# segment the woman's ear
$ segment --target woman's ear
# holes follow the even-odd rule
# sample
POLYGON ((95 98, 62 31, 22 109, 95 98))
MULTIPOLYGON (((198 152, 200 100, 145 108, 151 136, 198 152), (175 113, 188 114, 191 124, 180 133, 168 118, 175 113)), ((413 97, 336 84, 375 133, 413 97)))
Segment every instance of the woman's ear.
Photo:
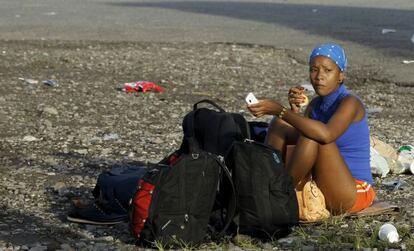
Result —
POLYGON ((345 79, 345 75, 342 71, 339 76, 339 81, 337 82, 342 83, 345 79))

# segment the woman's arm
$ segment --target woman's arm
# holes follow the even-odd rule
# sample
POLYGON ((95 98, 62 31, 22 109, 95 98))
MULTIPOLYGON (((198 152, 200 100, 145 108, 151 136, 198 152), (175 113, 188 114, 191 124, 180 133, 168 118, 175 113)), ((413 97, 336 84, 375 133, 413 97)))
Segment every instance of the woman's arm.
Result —
MULTIPOLYGON (((339 136, 343 134, 352 122, 358 120, 363 117, 364 110, 360 101, 356 97, 349 95, 342 100, 339 106, 327 124, 322 123, 322 122, 305 117, 286 109, 283 116, 283 119, 298 130, 307 137, 323 144, 334 142, 339 136)), ((281 112, 283 108, 279 103, 271 100, 266 99, 264 100, 259 100, 258 104, 248 106, 249 110, 256 116, 259 117, 265 115, 274 115, 278 116, 281 112)), ((309 107, 314 104, 312 101, 309 107)))

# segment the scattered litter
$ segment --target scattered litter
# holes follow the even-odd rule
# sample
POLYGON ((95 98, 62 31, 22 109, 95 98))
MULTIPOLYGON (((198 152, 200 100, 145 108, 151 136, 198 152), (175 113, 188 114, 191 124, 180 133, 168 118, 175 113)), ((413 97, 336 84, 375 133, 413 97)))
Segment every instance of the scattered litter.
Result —
POLYGON ((411 38, 411 42, 414 43, 414 33, 411 38))
POLYGON ((53 87, 57 87, 58 85, 58 81, 56 80, 43 80, 42 83, 48 86, 53 87))
POLYGON ((401 161, 390 158, 386 158, 387 161, 389 166, 392 173, 397 174, 412 174, 412 171, 410 170, 410 166, 408 166, 404 165, 401 161))
POLYGON ((374 155, 378 153, 382 157, 386 160, 391 173, 396 174, 406 174, 410 173, 410 164, 404 164, 399 157, 397 151, 390 145, 382 141, 374 136, 370 136, 370 146, 377 152, 373 152, 374 155))
POLYGON ((383 109, 382 107, 368 107, 367 111, 369 112, 367 113, 380 113, 384 110, 383 109))
POLYGON ((23 81, 27 84, 36 84, 40 81, 33 79, 19 78, 19 80, 23 81))
POLYGON ((165 90, 160 86, 152 82, 142 81, 136 81, 138 82, 134 82, 126 83, 124 84, 122 90, 123 91, 127 93, 136 92, 145 92, 149 91, 162 92, 165 90))
POLYGON ((391 33, 395 33, 396 31, 396 29, 388 29, 384 28, 383 30, 382 28, 382 34, 391 33))
POLYGON ((56 12, 47 12, 42 14, 46 15, 44 16, 52 16, 56 15, 56 12))
POLYGON ((390 169, 387 160, 372 147, 370 147, 370 163, 372 175, 373 174, 380 176, 381 178, 385 178, 390 171, 390 169))
POLYGON ((314 13, 318 12, 318 9, 312 9, 313 14, 314 13))
POLYGON ((402 164, 404 168, 405 169, 410 170, 411 173, 414 174, 414 146, 410 145, 402 145, 398 150, 398 159, 402 164))
MULTIPOLYGON (((402 63, 405 64, 409 64, 414 63, 414 60, 403 60, 402 63)), ((414 43, 414 42, 413 41, 413 43, 414 43)))
POLYGON ((385 223, 387 224, 382 225, 379 230, 378 236, 380 240, 386 241, 390 243, 395 243, 399 242, 399 235, 397 230, 395 226, 390 223, 385 223))
POLYGON ((103 139, 104 141, 115 140, 119 139, 119 135, 116 133, 108 133, 110 134, 105 134, 103 137, 103 139))
POLYGON ((293 243, 295 239, 291 237, 286 237, 288 238, 282 238, 278 239, 278 243, 280 244, 284 243, 285 244, 291 244, 293 243))
POLYGON ((395 186, 394 191, 404 187, 407 186, 407 182, 400 180, 399 180, 395 186))
POLYGON ((24 135, 23 141, 29 142, 38 141, 39 139, 33 136, 29 135, 25 136, 24 135))
POLYGON ((395 191, 404 187, 407 186, 407 182, 404 181, 400 179, 396 180, 388 181, 383 181, 382 183, 383 185, 394 189, 392 190, 395 191))
POLYGON ((16 14, 15 16, 16 18, 20 18, 22 16, 20 14, 16 14))

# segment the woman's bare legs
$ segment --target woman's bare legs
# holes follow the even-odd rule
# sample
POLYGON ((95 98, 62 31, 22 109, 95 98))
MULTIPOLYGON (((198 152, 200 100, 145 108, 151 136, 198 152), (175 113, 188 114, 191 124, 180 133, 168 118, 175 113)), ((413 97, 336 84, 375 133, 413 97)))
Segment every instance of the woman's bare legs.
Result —
POLYGON ((334 214, 338 214, 343 213, 347 210, 352 207, 356 198, 356 190, 355 181, 341 155, 338 148, 335 143, 326 144, 322 145, 317 142, 299 134, 297 130, 281 119, 277 119, 272 121, 266 140, 266 142, 282 152, 284 157, 286 145, 291 144, 296 144, 291 160, 289 162, 288 169, 293 178, 295 186, 311 172, 313 173, 313 177, 324 195, 327 206, 334 214))
POLYGON ((300 136, 297 142, 292 158, 287 167, 294 180, 294 184, 296 185, 312 170, 313 177, 324 195, 327 206, 334 214, 341 214, 352 207, 356 198, 356 190, 355 181, 342 157, 336 144, 335 143, 321 144, 304 136, 300 136))
POLYGON ((272 146, 275 149, 280 150, 284 159, 286 152, 286 145, 295 145, 299 136, 299 132, 296 129, 286 122, 280 119, 275 118, 271 122, 266 136, 265 143, 272 146))

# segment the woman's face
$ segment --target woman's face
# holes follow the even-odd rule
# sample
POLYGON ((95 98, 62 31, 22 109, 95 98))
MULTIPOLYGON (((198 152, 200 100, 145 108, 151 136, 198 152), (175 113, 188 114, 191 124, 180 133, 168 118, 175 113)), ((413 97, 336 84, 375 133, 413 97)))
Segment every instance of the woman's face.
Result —
POLYGON ((310 71, 309 75, 310 77, 310 81, 316 93, 320 96, 325 96, 337 89, 344 79, 344 75, 334 61, 327 57, 323 56, 318 56, 313 59, 310 65, 310 71))

